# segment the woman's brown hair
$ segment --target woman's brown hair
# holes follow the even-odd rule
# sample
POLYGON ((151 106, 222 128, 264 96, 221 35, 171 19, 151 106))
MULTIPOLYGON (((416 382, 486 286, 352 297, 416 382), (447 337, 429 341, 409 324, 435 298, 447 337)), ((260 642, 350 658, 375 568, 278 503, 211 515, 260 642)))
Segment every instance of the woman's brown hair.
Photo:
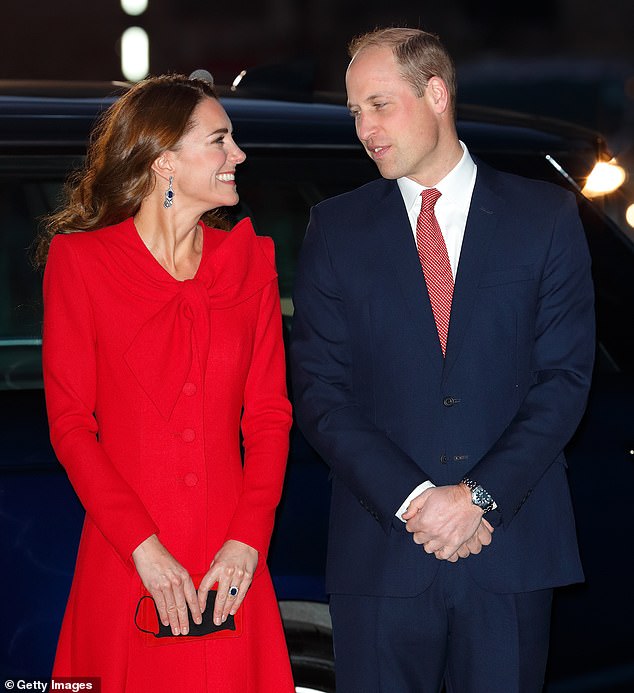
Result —
MULTIPOLYGON (((65 187, 65 206, 46 218, 44 228, 36 243, 34 262, 41 267, 45 265, 51 240, 55 234, 93 230, 118 223, 137 213, 143 200, 152 190, 155 180, 150 166, 163 151, 177 149, 181 138, 193 125, 192 114, 197 105, 205 98, 217 98, 212 84, 202 79, 190 79, 183 75, 164 75, 139 82, 119 99, 101 116, 92 132, 84 167, 70 175, 65 187)), ((205 223, 218 225, 219 218, 208 212, 204 217, 205 223)))

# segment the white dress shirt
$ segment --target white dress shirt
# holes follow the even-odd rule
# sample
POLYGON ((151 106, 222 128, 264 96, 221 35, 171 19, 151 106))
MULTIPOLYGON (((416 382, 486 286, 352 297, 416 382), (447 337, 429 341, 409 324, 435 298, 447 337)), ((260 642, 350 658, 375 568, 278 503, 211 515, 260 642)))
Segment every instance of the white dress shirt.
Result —
MULTIPOLYGON (((434 186, 441 194, 435 205, 434 211, 445 242, 454 280, 456 276, 465 229, 476 178, 477 168, 464 143, 460 141, 463 152, 463 156, 455 167, 441 180, 434 186)), ((396 179, 407 211, 415 242, 417 222, 422 203, 421 193, 426 187, 409 178, 404 177, 396 179)), ((414 489, 397 511, 396 516, 400 519, 411 501, 425 490, 435 486, 431 481, 426 481, 414 489)))
MULTIPOLYGON (((464 143, 460 142, 463 152, 463 156, 455 167, 440 181, 433 187, 441 193, 434 210, 446 245, 453 276, 455 280, 468 215, 476 178, 477 168, 464 143)), ((416 241, 416 228, 422 202, 421 193, 426 187, 409 178, 404 177, 396 179, 408 214, 414 238, 416 241)))

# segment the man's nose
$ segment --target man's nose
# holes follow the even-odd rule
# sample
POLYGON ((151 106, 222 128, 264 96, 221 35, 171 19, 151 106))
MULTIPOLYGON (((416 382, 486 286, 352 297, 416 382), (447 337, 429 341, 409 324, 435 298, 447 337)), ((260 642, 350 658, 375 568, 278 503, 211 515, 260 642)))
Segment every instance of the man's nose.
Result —
POLYGON ((376 124, 374 119, 368 114, 359 114, 357 118, 356 127, 358 137, 361 141, 365 142, 371 138, 376 132, 376 124))

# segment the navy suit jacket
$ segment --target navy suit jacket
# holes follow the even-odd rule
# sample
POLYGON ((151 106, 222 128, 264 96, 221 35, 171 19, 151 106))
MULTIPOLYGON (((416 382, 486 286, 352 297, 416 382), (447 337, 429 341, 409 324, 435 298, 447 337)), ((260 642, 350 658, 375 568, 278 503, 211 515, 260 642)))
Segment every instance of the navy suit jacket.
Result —
POLYGON ((562 450, 578 425, 585 406, 594 356, 594 313, 589 254, 573 195, 553 185, 498 172, 480 162, 457 272, 445 360, 442 352, 412 232, 397 182, 381 179, 313 207, 296 279, 291 350, 296 417, 302 431, 331 468, 332 496, 326 589, 335 593, 403 596, 421 593, 434 578, 440 562, 417 545, 394 514, 409 493, 427 478, 437 485, 455 484, 468 474, 491 493, 499 508, 486 516, 496 527, 491 545, 465 559, 472 576, 483 588, 497 592, 530 591, 583 580, 562 450))

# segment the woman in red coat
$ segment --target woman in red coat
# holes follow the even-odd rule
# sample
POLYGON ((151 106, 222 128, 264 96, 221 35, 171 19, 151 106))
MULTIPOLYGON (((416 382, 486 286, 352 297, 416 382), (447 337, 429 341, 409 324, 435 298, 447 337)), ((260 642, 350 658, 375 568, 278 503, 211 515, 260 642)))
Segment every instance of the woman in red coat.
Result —
POLYGON ((281 320, 272 240, 256 236, 248 219, 227 232, 201 221, 209 210, 238 203, 234 170, 246 157, 233 140, 231 124, 208 81, 167 75, 138 84, 111 107, 95 131, 84 171, 70 184, 68 206, 51 218, 37 253, 45 264, 43 365, 52 444, 87 512, 74 577, 60 636, 54 670, 56 676, 100 677, 103 693, 141 692, 286 693, 294 690, 277 603, 265 561, 286 462, 291 413, 286 395, 281 320))

